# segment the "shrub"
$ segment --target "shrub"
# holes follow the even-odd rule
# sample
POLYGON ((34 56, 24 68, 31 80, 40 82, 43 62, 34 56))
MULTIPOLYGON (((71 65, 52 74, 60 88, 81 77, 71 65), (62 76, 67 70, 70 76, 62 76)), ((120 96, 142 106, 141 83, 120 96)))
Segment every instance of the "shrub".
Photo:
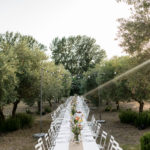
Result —
POLYGON ((20 127, 20 120, 17 118, 10 117, 8 118, 2 122, 1 126, 0 127, 0 131, 2 132, 6 132, 18 130, 20 127))
POLYGON ((107 112, 111 110, 111 106, 106 106, 105 111, 107 112))
POLYGON ((144 113, 140 113, 135 120, 134 125, 140 129, 144 129, 150 125, 149 122, 150 117, 149 116, 149 112, 142 112, 144 113))
POLYGON ((139 114, 138 112, 134 112, 130 110, 128 110, 120 112, 119 116, 120 120, 122 123, 126 123, 135 125, 138 129, 144 129, 149 126, 150 126, 150 112, 146 111, 147 112, 143 112, 139 114))
POLYGON ((143 135, 140 140, 141 146, 141 150, 150 150, 150 133, 147 133, 143 135))
POLYGON ((120 121, 123 123, 134 124, 136 117, 137 119, 138 113, 134 112, 130 110, 126 110, 128 111, 121 111, 119 115, 120 121))
POLYGON ((33 117, 31 115, 27 114, 19 113, 21 114, 16 114, 15 118, 14 116, 13 118, 12 116, 3 121, 1 121, 0 127, 0 131, 3 132, 7 132, 14 131, 20 129, 26 128, 27 127, 31 127, 33 124, 33 117))
POLYGON ((20 128, 32 127, 33 123, 33 119, 34 120, 32 115, 27 114, 23 113, 18 113, 20 114, 16 114, 15 118, 19 119, 20 121, 20 128))
POLYGON ((49 107, 45 107, 44 110, 45 113, 50 113, 51 112, 51 108, 49 107))

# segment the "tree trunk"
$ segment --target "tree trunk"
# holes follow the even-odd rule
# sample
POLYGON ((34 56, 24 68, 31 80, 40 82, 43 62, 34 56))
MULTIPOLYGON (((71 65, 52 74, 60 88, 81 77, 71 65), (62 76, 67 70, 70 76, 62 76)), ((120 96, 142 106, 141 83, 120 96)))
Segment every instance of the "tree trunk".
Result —
POLYGON ((139 101, 139 113, 143 112, 144 102, 143 101, 139 101))
POLYGON ((52 105, 51 100, 48 100, 50 108, 52 107, 52 105))
POLYGON ((3 113, 3 109, 4 108, 0 107, 0 119, 5 120, 5 117, 3 113))
POLYGON ((38 109, 38 113, 40 113, 41 103, 40 101, 37 101, 38 109))
POLYGON ((119 101, 116 101, 116 106, 117 112, 120 108, 119 101))
POLYGON ((110 105, 109 104, 109 101, 107 99, 106 101, 106 106, 110 105))
POLYGON ((18 100, 14 102, 13 105, 12 116, 15 116, 18 104, 19 104, 20 100, 18 100))

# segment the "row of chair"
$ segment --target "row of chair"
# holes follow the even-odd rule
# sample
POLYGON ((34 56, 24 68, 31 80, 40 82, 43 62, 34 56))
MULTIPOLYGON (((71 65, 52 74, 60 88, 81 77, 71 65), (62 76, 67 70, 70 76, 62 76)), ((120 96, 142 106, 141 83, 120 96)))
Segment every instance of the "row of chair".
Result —
POLYGON ((60 105, 55 111, 51 113, 51 117, 52 121, 49 130, 48 128, 48 132, 44 135, 43 139, 41 138, 38 139, 38 143, 35 146, 35 150, 53 150, 53 149, 55 145, 55 141, 57 137, 62 121, 64 118, 64 114, 67 108, 67 106, 71 98, 72 100, 72 98, 71 96, 70 98, 69 97, 65 103, 60 105))
MULTIPOLYGON (((113 136, 111 135, 109 139, 108 136, 107 132, 103 131, 101 127, 101 123, 98 123, 95 118, 93 114, 91 120, 91 121, 88 122, 88 125, 91 129, 93 138, 94 138, 96 142, 99 136, 100 138, 98 143, 99 150, 122 150, 122 149, 119 145, 119 143, 115 140, 113 136)), ((83 108, 88 111, 85 111, 88 113, 89 111, 88 110, 88 106, 84 100, 84 99, 85 98, 81 97, 82 104, 81 105, 85 107, 83 108)), ((86 130, 84 131, 84 136, 88 136, 88 134, 86 130)), ((87 116, 87 119, 88 117, 89 113, 87 116)))
MULTIPOLYGON (((53 116, 51 125, 47 133, 45 134, 43 139, 41 138, 38 139, 38 144, 35 145, 35 149, 38 150, 53 150, 53 149, 55 145, 55 141, 59 132, 62 121, 63 120, 64 122, 65 118, 64 117, 64 113, 67 109, 66 105, 67 106, 71 98, 68 98, 65 104, 61 105, 53 112, 51 116, 53 116)), ((103 131, 102 128, 101 124, 97 122, 93 114, 91 120, 91 121, 88 122, 88 126, 89 126, 92 132, 92 134, 92 135, 96 142, 97 142, 98 137, 100 137, 99 140, 98 144, 99 150, 122 150, 121 146, 120 148, 118 141, 117 143, 113 136, 109 136, 111 137, 109 139, 108 136, 107 132, 103 131), (110 142, 107 142, 108 141, 110 142)), ((82 107, 82 109, 86 115, 85 117, 88 118, 89 109, 87 105, 83 99, 82 99, 79 104, 78 107, 82 107)), ((91 135, 91 132, 89 133, 85 129, 83 132, 84 136, 89 136, 90 133, 91 135)), ((66 121, 70 121, 68 120, 66 120, 66 121)))
MULTIPOLYGON (((117 143, 116 141, 112 135, 108 139, 108 135, 106 131, 103 131, 101 127, 102 127, 101 123, 98 123, 95 118, 93 114, 91 120, 91 121, 88 122, 88 126, 89 126, 91 130, 90 131, 90 133, 88 133, 89 130, 83 129, 85 130, 81 133, 86 137, 90 136, 92 132, 93 139, 94 138, 96 142, 99 136, 100 138, 98 143, 99 150, 122 150, 121 146, 120 148, 118 141, 117 143), (107 142, 108 141, 110 142, 107 142)), ((89 108, 85 101, 83 97, 80 98, 80 103, 78 107, 82 107, 82 111, 83 109, 84 113, 88 113, 86 115, 86 119, 88 118, 89 112, 89 108)))
POLYGON ((89 127, 90 126, 93 136, 96 142, 97 140, 97 138, 100 137, 99 144, 98 143, 99 150, 122 150, 122 149, 119 145, 119 143, 115 140, 113 136, 111 135, 109 139, 108 140, 108 135, 106 131, 105 133, 105 131, 101 129, 101 124, 96 121, 94 116, 93 114, 90 122, 88 122, 89 127), (108 142, 106 145, 107 140, 108 142))
POLYGON ((54 141, 55 142, 54 138, 55 139, 52 135, 51 131, 47 131, 49 132, 45 134, 43 139, 41 138, 38 139, 38 142, 35 146, 35 150, 53 150, 53 149, 55 145, 54 141))
POLYGON ((70 97, 70 99, 69 97, 63 105, 62 103, 59 107, 58 106, 56 110, 51 113, 51 117, 52 121, 53 121, 58 118, 62 118, 63 120, 63 117, 66 107, 67 106, 69 102, 72 97, 70 97))

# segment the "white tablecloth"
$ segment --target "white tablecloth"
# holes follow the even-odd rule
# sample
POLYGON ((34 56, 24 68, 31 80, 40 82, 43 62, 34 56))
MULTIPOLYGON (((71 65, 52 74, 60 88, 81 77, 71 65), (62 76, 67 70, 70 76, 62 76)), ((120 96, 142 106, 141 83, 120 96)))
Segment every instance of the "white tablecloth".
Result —
POLYGON ((84 110, 84 105, 80 96, 79 98, 78 96, 77 101, 77 105, 78 103, 77 107, 78 111, 84 112, 83 113, 83 131, 82 129, 81 134, 82 140, 83 150, 99 150, 99 149, 92 135, 91 129, 90 128, 87 123, 87 121, 84 116, 86 116, 86 112, 84 110), (87 135, 88 133, 88 137, 87 135))
MULTIPOLYGON (((70 117, 71 119, 70 115, 71 103, 70 101, 67 107, 67 109, 65 113, 63 122, 62 122, 58 136, 56 140, 56 147, 55 145, 54 150, 69 150, 69 145, 72 135, 72 133, 70 125, 70 117)), ((99 149, 94 139, 93 138, 90 128, 87 124, 87 122, 85 118, 83 116, 83 130, 81 132, 81 139, 83 147, 83 150, 99 150, 99 149), (85 135, 86 132, 86 137, 85 135), (88 132, 88 137, 87 135, 88 132)), ((77 110, 82 112, 83 114, 87 113, 84 111, 83 101, 82 103, 83 100, 80 98, 82 97, 77 97, 77 110)))
POLYGON ((70 138, 71 134, 70 123, 70 107, 71 103, 69 101, 68 107, 67 105, 66 111, 64 115, 64 118, 61 125, 60 130, 56 139, 56 147, 55 145, 54 150, 68 150, 69 146, 70 138))

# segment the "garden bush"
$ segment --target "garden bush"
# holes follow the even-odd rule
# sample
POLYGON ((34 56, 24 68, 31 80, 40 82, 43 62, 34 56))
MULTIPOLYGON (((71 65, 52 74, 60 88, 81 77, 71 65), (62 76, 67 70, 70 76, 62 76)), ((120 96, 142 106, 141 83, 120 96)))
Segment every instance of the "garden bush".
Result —
POLYGON ((141 150, 150 150, 150 133, 147 133, 143 135, 140 140, 141 146, 141 150))
POLYGON ((134 124, 136 117, 137 119, 138 113, 134 112, 130 110, 125 110, 127 111, 121 111, 119 115, 120 121, 123 123, 134 124))
POLYGON ((135 126, 139 129, 144 129, 149 126, 150 126, 150 112, 146 111, 147 112, 143 112, 139 114, 140 113, 129 110, 124 111, 120 112, 119 116, 120 120, 120 122, 134 125, 135 126))
POLYGON ((16 114, 15 118, 19 119, 20 121, 20 128, 32 127, 34 119, 32 115, 27 114, 23 113, 18 113, 20 114, 16 114))
POLYGON ((106 112, 111 111, 111 106, 106 106, 105 109, 106 112))
POLYGON ((144 129, 150 125, 150 113, 148 112, 142 112, 144 113, 140 113, 135 120, 134 125, 140 129, 144 129))
POLYGON ((15 118, 14 116, 13 118, 12 116, 8 118, 5 120, 1 121, 0 126, 0 132, 7 132, 14 131, 20 129, 26 128, 27 127, 31 127, 33 124, 34 119, 33 118, 31 115, 27 114, 19 113, 21 114, 16 114, 15 118))
POLYGON ((2 122, 1 121, 0 130, 2 132, 8 132, 6 131, 10 132, 8 131, 14 131, 19 129, 20 127, 20 120, 19 119, 14 117, 15 118, 12 117, 10 117, 8 118, 2 122))

